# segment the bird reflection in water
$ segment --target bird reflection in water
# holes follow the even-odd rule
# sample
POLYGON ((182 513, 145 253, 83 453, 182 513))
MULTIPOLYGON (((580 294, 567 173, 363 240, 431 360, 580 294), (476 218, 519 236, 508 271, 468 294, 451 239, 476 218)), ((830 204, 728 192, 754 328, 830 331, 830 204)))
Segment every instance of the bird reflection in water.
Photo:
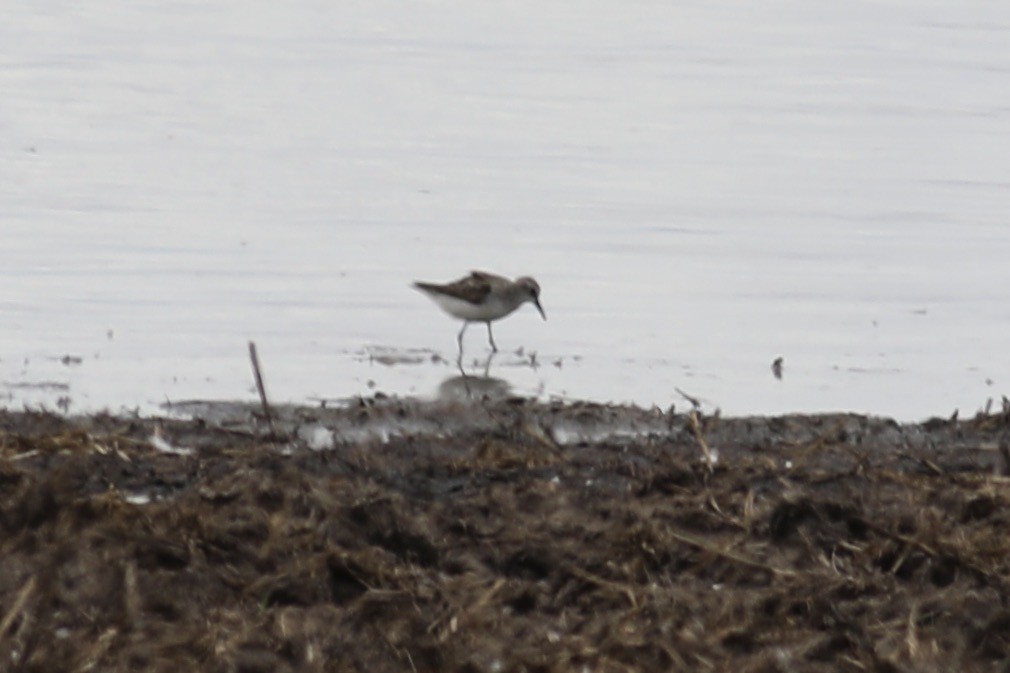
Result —
POLYGON ((439 398, 447 400, 462 400, 485 399, 497 400, 509 397, 511 393, 511 384, 506 380, 489 375, 490 365, 497 353, 492 351, 483 365, 481 375, 467 374, 461 363, 457 363, 459 375, 450 377, 442 382, 439 387, 439 398))

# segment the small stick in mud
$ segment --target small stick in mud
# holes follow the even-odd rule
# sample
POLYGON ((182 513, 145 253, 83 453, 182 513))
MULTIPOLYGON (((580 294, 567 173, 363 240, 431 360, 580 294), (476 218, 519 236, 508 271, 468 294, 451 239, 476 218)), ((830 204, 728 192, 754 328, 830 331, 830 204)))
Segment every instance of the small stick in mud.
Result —
POLYGON ((701 409, 701 401, 697 398, 690 395, 682 390, 678 387, 675 387, 675 391, 691 404, 694 409, 701 409))
POLYGON ((249 351, 256 385, 265 417, 267 422, 271 437, 276 438, 277 434, 275 431, 272 416, 266 394, 260 367, 256 346, 254 342, 250 340, 249 345, 249 351))
POLYGON ((20 591, 9 609, 0 623, 0 638, 2 638, 10 628, 17 618, 23 611, 28 600, 35 588, 35 576, 30 576, 25 584, 20 591))
POLYGON ((1002 459, 1002 463, 998 468, 998 474, 1005 476, 1010 476, 1010 440, 1007 436, 1003 436, 1000 441, 998 447, 998 451, 1002 459))
POLYGON ((689 415, 689 421, 692 432, 702 451, 703 456, 707 469, 710 474, 714 471, 714 465, 717 459, 705 440, 701 430, 699 418, 696 410, 692 410, 689 415))
POLYGON ((767 570, 779 576, 796 576, 798 573, 792 569, 777 567, 733 550, 720 547, 710 543, 700 537, 684 531, 669 530, 668 534, 674 539, 696 547, 705 551, 739 563, 767 570))

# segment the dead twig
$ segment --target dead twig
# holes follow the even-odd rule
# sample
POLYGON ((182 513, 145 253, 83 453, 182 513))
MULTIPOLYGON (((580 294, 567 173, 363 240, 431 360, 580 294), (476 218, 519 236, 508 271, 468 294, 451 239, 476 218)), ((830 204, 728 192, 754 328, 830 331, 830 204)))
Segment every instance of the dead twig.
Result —
POLYGON ((697 398, 690 395, 678 387, 675 387, 675 391, 679 394, 692 405, 692 407, 696 410, 701 408, 701 401, 697 398))
POLYGON ((256 385, 265 418, 272 438, 278 437, 274 427, 271 411, 267 398, 255 342, 249 341, 249 351, 256 385))
POLYGON ((0 638, 3 638, 13 623, 22 612, 28 599, 35 589, 36 578, 32 576, 27 581, 17 596, 14 602, 0 623, 0 638))
POLYGON ((917 539, 887 529, 862 519, 863 524, 871 531, 881 536, 903 544, 905 548, 897 561, 892 565, 891 572, 896 571, 907 558, 911 548, 917 549, 931 558, 937 560, 948 559, 974 576, 1003 591, 1007 590, 1007 585, 999 574, 989 571, 966 558, 960 553, 955 545, 943 540, 936 540, 940 544, 935 548, 917 539))
POLYGON ((905 643, 909 658, 913 662, 919 659, 920 651, 920 642, 918 634, 917 624, 919 617, 919 603, 913 603, 909 612, 907 620, 905 643))
POLYGON ((1006 476, 1010 475, 1010 439, 1005 434, 1000 440, 998 450, 1002 460, 1002 462, 999 468, 1000 472, 999 473, 1000 476, 1006 476))
POLYGON ((137 623, 141 610, 141 599, 138 587, 136 563, 131 560, 125 564, 123 578, 124 608, 126 623, 131 625, 137 623))
POLYGON ((794 570, 776 567, 733 551, 720 548, 694 535, 685 532, 668 530, 670 536, 677 540, 724 558, 746 565, 767 570, 782 576, 793 576, 798 575, 794 570))
POLYGON ((632 608, 637 609, 639 606, 637 599, 631 586, 627 584, 612 581, 598 576, 588 571, 573 565, 569 565, 567 569, 569 573, 582 580, 604 589, 610 590, 627 598, 632 608))
POLYGON ((478 612, 491 601, 494 596, 507 584, 504 578, 498 578, 476 601, 458 610, 448 609, 427 627, 426 632, 430 634, 437 629, 442 630, 438 637, 439 642, 444 642, 459 630, 459 625, 467 616, 478 612))
POLYGON ((692 410, 689 416, 689 421, 692 432, 702 451, 703 456, 707 469, 710 474, 714 472, 714 464, 715 460, 712 451, 705 440, 701 430, 698 414, 696 410, 692 410))

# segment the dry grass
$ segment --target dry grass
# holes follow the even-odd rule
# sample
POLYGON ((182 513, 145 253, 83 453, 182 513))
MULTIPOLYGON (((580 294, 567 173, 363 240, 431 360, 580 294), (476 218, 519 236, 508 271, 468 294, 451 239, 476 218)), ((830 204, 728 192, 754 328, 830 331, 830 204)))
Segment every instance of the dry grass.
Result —
POLYGON ((169 424, 168 433, 186 433, 197 449, 192 455, 162 454, 148 445, 154 422, 99 418, 70 421, 39 415, 4 415, 0 437, 0 659, 9 671, 763 671, 995 671, 1009 668, 1010 481, 1002 475, 998 445, 1007 425, 997 419, 910 429, 859 417, 743 419, 674 418, 669 436, 560 446, 544 430, 552 415, 587 414, 586 408, 493 409, 507 426, 440 439, 405 437, 317 452, 289 445, 286 453, 249 435, 182 423, 169 424), (131 504, 138 493, 151 494, 154 502, 131 504))

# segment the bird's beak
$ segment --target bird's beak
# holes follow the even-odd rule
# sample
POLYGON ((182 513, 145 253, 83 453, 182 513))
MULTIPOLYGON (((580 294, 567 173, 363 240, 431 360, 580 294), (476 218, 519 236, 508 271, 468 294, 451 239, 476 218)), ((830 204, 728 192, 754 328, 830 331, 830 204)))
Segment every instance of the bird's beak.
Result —
POLYGON ((543 319, 546 320, 546 316, 544 311, 537 298, 535 296, 532 300, 537 309, 540 313, 543 319))

